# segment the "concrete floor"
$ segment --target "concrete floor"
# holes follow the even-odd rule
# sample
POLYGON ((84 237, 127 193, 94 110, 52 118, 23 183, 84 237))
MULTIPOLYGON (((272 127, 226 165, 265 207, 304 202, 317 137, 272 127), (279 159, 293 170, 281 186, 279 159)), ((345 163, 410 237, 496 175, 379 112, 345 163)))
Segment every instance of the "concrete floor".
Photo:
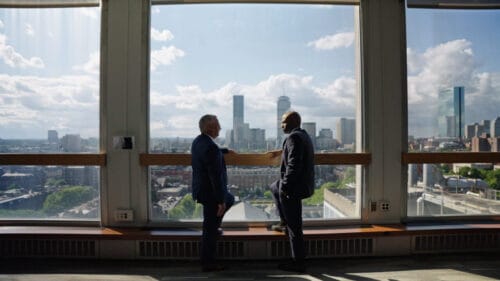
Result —
POLYGON ((225 271, 213 273, 205 273, 201 272, 197 262, 175 261, 158 261, 89 260, 13 259, 0 259, 0 280, 20 281, 136 281, 183 280, 235 280, 239 281, 248 280, 288 280, 371 281, 377 280, 394 281, 428 281, 437 280, 442 281, 455 280, 459 281, 478 280, 500 280, 500 259, 497 253, 486 253, 482 254, 422 255, 407 257, 340 258, 334 259, 309 260, 308 272, 304 274, 294 274, 279 270, 275 266, 281 261, 222 261, 228 267, 225 271))

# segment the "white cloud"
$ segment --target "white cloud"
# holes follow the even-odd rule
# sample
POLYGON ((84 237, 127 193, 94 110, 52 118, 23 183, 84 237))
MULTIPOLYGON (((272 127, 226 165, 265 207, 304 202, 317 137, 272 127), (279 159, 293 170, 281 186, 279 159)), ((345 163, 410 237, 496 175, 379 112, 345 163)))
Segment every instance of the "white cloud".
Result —
POLYGON ((333 112, 338 116, 343 116, 350 115, 350 117, 353 117, 353 112, 355 112, 356 102, 355 96, 356 86, 356 80, 351 77, 346 77, 344 76, 337 79, 332 83, 328 85, 324 88, 316 88, 315 91, 323 100, 322 106, 331 107, 333 112))
POLYGON ((32 25, 28 23, 25 24, 25 29, 24 29, 26 34, 30 36, 34 36, 35 35, 35 31, 32 25))
POLYGON ((99 52, 95 52, 90 54, 89 53, 89 57, 88 61, 81 65, 74 66, 73 69, 83 71, 90 74, 99 74, 100 66, 100 54, 99 52))
POLYGON ((342 32, 344 33, 339 33, 332 35, 325 36, 314 41, 310 42, 306 45, 314 47, 317 50, 332 50, 340 48, 345 48, 349 47, 353 44, 355 36, 354 37, 354 32, 342 32))
POLYGON ((179 49, 174 46, 171 46, 167 47, 163 46, 160 50, 153 50, 151 53, 151 71, 155 71, 159 66, 164 65, 169 65, 173 63, 177 58, 183 57, 185 56, 185 52, 183 50, 179 49))
POLYGON ((0 28, 3 28, 4 26, 3 20, 2 22, 0 19, 0 28))
POLYGON ((11 67, 18 68, 29 68, 27 67, 36 68, 44 68, 44 63, 41 58, 37 57, 26 58, 15 50, 14 47, 7 44, 7 38, 4 34, 0 34, 0 58, 3 62, 11 67))
POLYGON ((152 13, 155 14, 159 14, 160 13, 160 9, 158 7, 154 6, 152 8, 152 13))
POLYGON ((191 137, 198 133, 197 121, 202 114, 211 113, 218 115, 222 128, 221 136, 225 137, 225 131, 232 128, 232 105, 233 95, 244 95, 244 114, 245 122, 249 123, 251 128, 258 128, 265 129, 267 137, 275 136, 277 129, 276 102, 279 96, 284 95, 290 97, 293 109, 298 110, 302 115, 304 122, 317 122, 317 128, 335 128, 336 120, 340 117, 348 117, 353 118, 355 114, 355 79, 348 77, 340 77, 324 87, 315 86, 313 77, 282 73, 270 76, 264 80, 252 85, 248 85, 231 82, 212 90, 206 90, 197 85, 177 86, 175 92, 166 94, 159 91, 153 91, 151 95, 151 121, 155 128, 151 135, 155 137, 172 136, 191 137))
POLYGON ((54 128, 60 130, 60 134, 67 133, 79 133, 83 136, 98 136, 99 101, 98 78, 87 76, 66 76, 54 78, 45 78, 33 76, 14 76, 2 74, 0 78, 0 112, 0 135, 12 138, 19 137, 45 137, 47 128, 54 128))
POLYGON ((168 41, 173 39, 174 37, 172 33, 168 30, 165 29, 160 31, 154 28, 151 28, 151 36, 152 40, 159 41, 168 41))
POLYGON ((492 119, 497 117, 500 103, 500 73, 486 73, 478 71, 478 65, 475 60, 471 42, 465 39, 457 39, 437 45, 419 53, 411 49, 407 49, 408 71, 408 90, 409 134, 417 136, 435 136, 438 132, 437 124, 438 112, 438 106, 443 102, 438 93, 444 89, 450 89, 455 86, 465 86, 465 113, 466 123, 479 122, 484 119, 492 119))

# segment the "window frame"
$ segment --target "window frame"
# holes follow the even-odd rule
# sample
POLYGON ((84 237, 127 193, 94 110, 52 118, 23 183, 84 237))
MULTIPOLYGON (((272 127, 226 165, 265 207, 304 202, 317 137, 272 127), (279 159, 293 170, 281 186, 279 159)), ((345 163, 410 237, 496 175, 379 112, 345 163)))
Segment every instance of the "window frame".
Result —
MULTIPOLYGON (((406 177, 408 174, 408 164, 430 164, 453 163, 499 163, 500 156, 500 152, 408 152, 408 133, 407 136, 407 141, 401 156, 401 162, 404 166, 406 171, 406 177)), ((425 9, 439 9, 443 10, 450 9, 474 10, 481 9, 491 9, 500 10, 500 1, 496 0, 478 0, 473 2, 465 0, 406 0, 405 12, 410 9, 424 8, 425 9)), ((496 221, 500 218, 500 214, 484 215, 457 215, 435 216, 409 216, 406 208, 403 209, 404 215, 401 220, 404 222, 432 222, 455 221, 496 221)), ((406 188, 403 197, 406 203, 403 203, 407 206, 408 191, 406 188)), ((408 127, 408 112, 406 112, 405 121, 407 130, 408 127)), ((408 106, 407 100, 404 106, 408 106)), ((407 24, 405 19, 405 30, 407 24)), ((407 69, 407 59, 405 66, 407 69)))
MULTIPOLYGON (((102 152, 102 138, 103 138, 102 129, 103 125, 100 119, 99 132, 99 149, 101 152, 97 153, 56 153, 37 154, 33 153, 0 153, 0 165, 11 166, 23 166, 27 165, 42 166, 98 166, 100 169, 99 189, 100 207, 99 212, 100 216, 92 220, 79 220, 73 219, 55 220, 44 218, 40 219, 28 218, 0 218, 0 223, 5 223, 11 225, 58 225, 98 226, 102 224, 103 214, 103 182, 103 171, 106 166, 107 157, 106 153, 102 152)), ((0 8, 12 8, 27 9, 36 8, 40 9, 45 8, 71 8, 100 7, 100 0, 49 0, 41 2, 40 0, 0 0, 0 8)), ((99 78, 99 120, 102 116, 102 89, 102 66, 101 64, 99 78)), ((99 46, 102 50, 102 20, 100 29, 101 35, 99 46)))
MULTIPOLYGON (((358 136, 356 140, 356 147, 362 152, 348 153, 325 153, 315 154, 315 165, 353 165, 356 167, 357 181, 360 188, 357 197, 357 204, 361 210, 363 205, 363 198, 362 194, 365 194, 364 173, 363 168, 371 163, 371 153, 366 151, 364 144, 364 131, 365 116, 362 108, 356 108, 357 113, 356 132, 358 136)), ((358 8, 355 18, 354 28, 357 29, 357 36, 360 36, 361 30, 359 21, 360 19, 359 12, 360 0, 272 0, 274 1, 262 0, 248 1, 242 0, 151 0, 151 7, 161 5, 204 4, 305 4, 332 5, 347 5, 359 7, 358 8)), ((147 153, 140 153, 139 164, 149 170, 149 166, 191 166, 191 154, 181 153, 149 153, 149 147, 150 141, 148 133, 147 149, 147 153)), ((246 154, 225 155, 226 164, 237 166, 279 166, 279 158, 272 159, 264 153, 244 153, 246 154)), ((150 184, 150 175, 148 171, 148 200, 147 204, 148 212, 148 221, 147 225, 154 227, 160 226, 177 227, 196 227, 201 225, 201 222, 177 221, 169 221, 152 219, 150 184)), ((351 218, 339 220, 326 219, 316 220, 308 220, 304 221, 304 226, 325 226, 343 224, 351 224, 360 223, 363 219, 363 211, 359 210, 360 214, 360 218, 351 218)), ((358 39, 359 44, 356 48, 360 59, 355 64, 355 71, 358 73, 359 79, 357 87, 358 96, 357 107, 363 107, 363 83, 361 69, 362 59, 361 38, 358 39)), ((251 226, 264 226, 269 224, 269 221, 240 221, 236 222, 223 222, 230 227, 251 226)), ((150 127, 148 117, 148 132, 150 127)), ((149 36, 150 28, 147 32, 149 36)), ((148 67, 150 62, 148 58, 148 67)), ((148 83, 150 78, 148 75, 148 83)))

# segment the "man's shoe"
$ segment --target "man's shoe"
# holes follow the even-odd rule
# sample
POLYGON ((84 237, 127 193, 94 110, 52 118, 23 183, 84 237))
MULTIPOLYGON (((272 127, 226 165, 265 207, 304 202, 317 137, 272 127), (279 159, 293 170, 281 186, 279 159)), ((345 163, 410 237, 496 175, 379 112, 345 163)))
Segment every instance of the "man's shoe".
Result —
POLYGON ((280 223, 272 225, 271 226, 271 230, 279 232, 285 232, 286 234, 287 230, 287 226, 284 222, 280 222, 280 223))
POLYGON ((208 265, 202 266, 202 272, 214 272, 221 271, 225 270, 225 267, 221 265, 218 265, 214 264, 212 265, 208 265))
POLYGON ((301 273, 305 273, 306 271, 306 266, 304 262, 301 262, 294 261, 290 262, 281 264, 278 265, 278 268, 285 271, 301 273))

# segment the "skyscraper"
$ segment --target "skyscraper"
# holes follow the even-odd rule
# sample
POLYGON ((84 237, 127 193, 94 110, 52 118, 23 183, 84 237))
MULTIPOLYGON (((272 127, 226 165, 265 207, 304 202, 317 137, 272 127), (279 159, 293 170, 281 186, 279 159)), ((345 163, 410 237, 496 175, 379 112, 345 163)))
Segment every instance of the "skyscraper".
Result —
POLYGON ((457 137, 461 139, 464 137, 465 116, 464 105, 465 105, 464 100, 464 89, 463 85, 458 87, 454 87, 453 92, 454 93, 453 98, 454 109, 455 123, 455 137, 457 137))
POLYGON ((456 118, 453 114, 452 116, 446 116, 446 136, 449 137, 454 137, 457 135, 456 130, 456 118))
POLYGON ((341 117, 337 123, 337 125, 336 132, 338 141, 343 145, 349 144, 353 144, 355 141, 355 119, 342 118, 341 117))
POLYGON ((302 124, 302 128, 307 132, 310 137, 315 148, 316 146, 316 123, 314 122, 303 122, 302 124))
POLYGON ((48 130, 48 142, 54 144, 59 142, 58 136, 58 132, 55 130, 48 130))
POLYGON ((458 87, 440 89, 438 93, 438 136, 445 137, 453 137, 464 138, 465 134, 465 117, 464 110, 465 106, 464 99, 464 86, 456 86, 458 87))
POLYGON ((239 149, 244 138, 244 96, 240 95, 234 95, 233 98, 233 141, 232 141, 234 148, 239 149))
POLYGON ((81 138, 79 134, 67 134, 62 137, 61 140, 62 147, 65 152, 81 152, 81 138))
POLYGON ((276 147, 280 149, 284 138, 283 137, 283 132, 281 126, 281 119, 283 114, 288 111, 291 107, 291 103, 289 97, 285 96, 281 96, 278 98, 277 105, 277 130, 276 147))
POLYGON ((499 137, 500 137, 500 117, 495 118, 497 119, 491 121, 490 125, 491 127, 490 131, 490 135, 492 138, 499 137))
POLYGON ((482 119, 481 124, 483 127, 483 132, 479 135, 483 135, 481 134, 485 133, 491 136, 490 132, 491 126, 491 121, 489 120, 483 120, 482 119))

